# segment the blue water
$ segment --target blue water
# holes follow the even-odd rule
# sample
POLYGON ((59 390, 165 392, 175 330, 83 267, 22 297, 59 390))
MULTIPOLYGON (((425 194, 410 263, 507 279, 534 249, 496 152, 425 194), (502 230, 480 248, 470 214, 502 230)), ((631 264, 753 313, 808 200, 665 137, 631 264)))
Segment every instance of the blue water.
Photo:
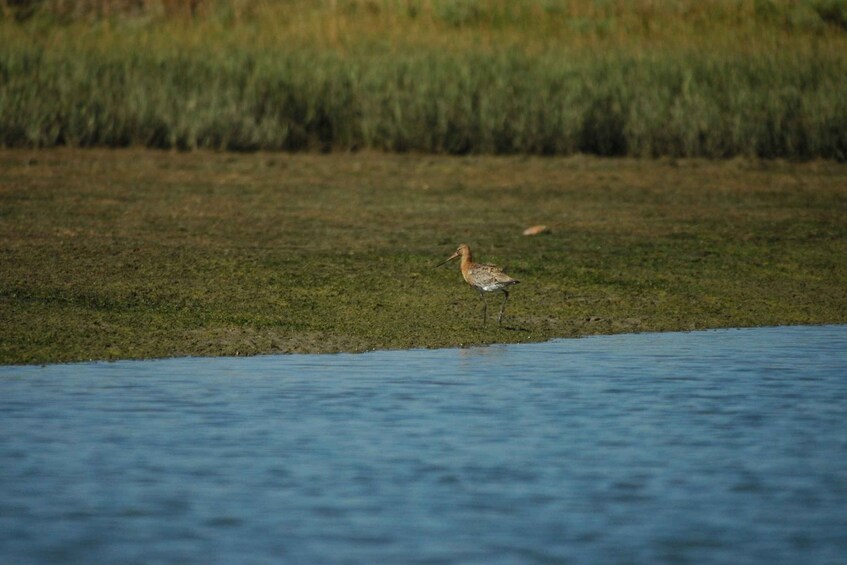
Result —
POLYGON ((0 368, 0 562, 5 563, 535 563, 847 563, 847 325, 611 336, 533 344, 450 350, 166 360, 0 368))

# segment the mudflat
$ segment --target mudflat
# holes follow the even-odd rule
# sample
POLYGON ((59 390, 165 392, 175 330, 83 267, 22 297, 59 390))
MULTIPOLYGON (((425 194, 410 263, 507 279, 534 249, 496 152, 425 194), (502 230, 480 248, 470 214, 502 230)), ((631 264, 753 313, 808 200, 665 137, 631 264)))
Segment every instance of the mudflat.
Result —
MULTIPOLYGON (((535 341, 592 334, 794 324, 844 323, 847 318, 847 165, 828 161, 617 159, 591 157, 447 156, 369 152, 327 154, 174 152, 139 149, 0 150, 0 364, 176 356, 355 351, 535 341), (470 244, 476 261, 496 264, 522 283, 512 291, 502 327, 481 324, 481 304, 474 290, 464 283, 455 264, 436 268, 461 243, 470 244), (536 236, 521 235, 526 228, 541 223, 550 229, 536 236)), ((491 312, 501 297, 488 296, 491 312)))

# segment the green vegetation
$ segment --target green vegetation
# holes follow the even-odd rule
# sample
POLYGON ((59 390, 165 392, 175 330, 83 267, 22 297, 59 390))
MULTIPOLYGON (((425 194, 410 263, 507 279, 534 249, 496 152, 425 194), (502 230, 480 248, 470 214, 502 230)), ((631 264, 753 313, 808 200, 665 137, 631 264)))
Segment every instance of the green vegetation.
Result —
POLYGON ((0 145, 8 147, 90 146, 244 150, 378 150, 457 154, 589 154, 631 156, 810 158, 847 159, 847 2, 840 0, 732 0, 706 2, 626 0, 291 0, 279 2, 191 0, 3 1, 0 10, 0 145))
POLYGON ((835 161, 847 161, 847 0, 322 0, 0 0, 0 221, 0 364, 161 356, 337 351, 529 341, 596 333, 847 321, 847 170, 835 161), (508 328, 479 327, 479 301, 453 268, 431 269, 464 241, 472 246, 477 259, 501 264, 522 281, 510 301, 508 328), (552 234, 526 239, 521 229, 540 222, 552 226, 552 234), (598 159, 584 154, 658 159, 598 159))
POLYGON ((847 167, 831 162, 652 160, 518 157, 461 157, 379 154, 185 153, 138 150, 0 150, 0 364, 189 355, 226 355, 277 352, 320 352, 532 341, 600 333, 786 324, 843 323, 847 320, 847 167), (504 326, 480 327, 480 300, 462 280, 456 266, 433 268, 463 242, 471 245, 478 260, 498 264, 523 282, 512 293, 504 326), (525 226, 547 223, 553 233, 534 237, 520 235, 525 226))

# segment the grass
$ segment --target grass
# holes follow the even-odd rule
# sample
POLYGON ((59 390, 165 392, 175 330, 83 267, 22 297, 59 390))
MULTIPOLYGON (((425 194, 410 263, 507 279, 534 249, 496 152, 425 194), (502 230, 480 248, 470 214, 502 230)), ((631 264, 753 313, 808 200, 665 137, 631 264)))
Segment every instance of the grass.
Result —
POLYGON ((639 1, 561 0, 357 0, 264 2, 182 1, 144 2, 46 0, 8 9, 0 25, 0 145, 8 147, 127 147, 234 150, 343 151, 366 149, 451 154, 516 154, 660 157, 847 159, 847 4, 838 0, 639 1))
POLYGON ((842 0, 632 0, 237 0, 0 0, 0 351, 0 363, 285 352, 320 352, 528 341, 600 333, 782 324, 842 323, 847 319, 845 225, 847 138, 847 4, 842 0), (431 269, 464 241, 472 246, 478 259, 504 265, 523 282, 512 295, 507 328, 479 327, 479 301, 453 268, 431 269), (553 234, 524 239, 521 229, 537 222, 551 225, 553 234), (140 148, 177 149, 187 153, 147 151, 140 148))
POLYGON ((63 149, 59 150, 0 150, 0 364, 194 355, 234 355, 279 352, 322 352, 534 341, 589 334, 788 324, 844 323, 847 319, 847 181, 846 166, 828 162, 661 160, 416 155, 236 153, 63 149), (504 327, 480 326, 479 298, 462 281, 456 266, 433 268, 462 242, 470 243, 478 260, 498 264, 523 282, 513 290, 504 327), (536 222, 550 225, 552 234, 525 238, 520 231, 536 222))

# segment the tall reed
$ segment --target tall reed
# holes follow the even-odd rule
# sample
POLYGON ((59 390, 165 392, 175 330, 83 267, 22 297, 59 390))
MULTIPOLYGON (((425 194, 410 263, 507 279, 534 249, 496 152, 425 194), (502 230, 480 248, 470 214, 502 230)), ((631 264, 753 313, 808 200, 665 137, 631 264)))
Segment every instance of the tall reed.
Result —
POLYGON ((653 3, 525 1, 454 2, 339 1, 309 4, 295 0, 272 7, 244 2, 240 13, 197 2, 197 15, 185 20, 172 10, 166 20, 130 18, 63 23, 44 17, 0 24, 0 144, 7 146, 143 146, 165 148, 324 150, 367 148, 444 153, 507 153, 725 157, 736 155, 769 157, 847 159, 847 34, 812 8, 823 4, 805 3, 813 23, 790 23, 788 4, 736 2, 734 10, 749 9, 750 20, 732 21, 730 3, 714 2, 713 21, 683 2, 671 2, 657 12, 653 3), (732 32, 741 30, 752 34, 740 48, 732 32))

